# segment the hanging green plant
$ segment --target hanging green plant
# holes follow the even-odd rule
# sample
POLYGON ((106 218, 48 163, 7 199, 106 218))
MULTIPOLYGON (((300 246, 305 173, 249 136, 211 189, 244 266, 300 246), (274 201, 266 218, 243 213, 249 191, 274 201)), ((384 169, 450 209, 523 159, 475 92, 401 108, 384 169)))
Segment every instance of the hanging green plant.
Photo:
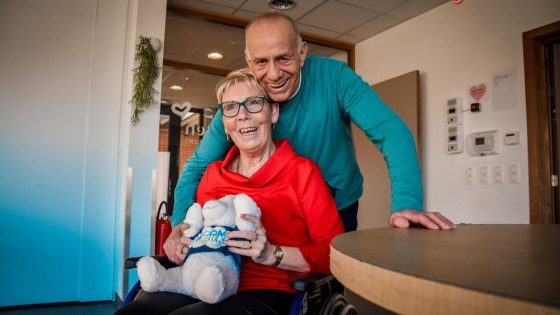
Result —
POLYGON ((158 92, 153 87, 160 73, 160 68, 157 62, 157 54, 150 42, 150 38, 146 37, 140 36, 136 48, 135 60, 138 62, 138 67, 133 69, 133 74, 134 89, 132 98, 130 102, 133 108, 131 119, 132 124, 135 125, 139 122, 139 115, 153 104, 156 103, 155 96, 158 92))

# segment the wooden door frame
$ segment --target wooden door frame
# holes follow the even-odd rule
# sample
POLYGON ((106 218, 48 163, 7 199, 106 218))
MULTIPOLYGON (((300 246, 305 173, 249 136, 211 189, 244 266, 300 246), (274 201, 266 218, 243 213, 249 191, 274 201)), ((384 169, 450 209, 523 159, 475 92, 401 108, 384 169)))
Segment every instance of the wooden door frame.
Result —
POLYGON ((548 118, 545 65, 545 45, 560 40, 560 20, 539 28, 523 33, 523 44, 526 98, 527 128, 528 155, 529 165, 529 189, 530 223, 552 223, 552 198, 551 175, 550 142, 549 131, 551 127, 548 118))

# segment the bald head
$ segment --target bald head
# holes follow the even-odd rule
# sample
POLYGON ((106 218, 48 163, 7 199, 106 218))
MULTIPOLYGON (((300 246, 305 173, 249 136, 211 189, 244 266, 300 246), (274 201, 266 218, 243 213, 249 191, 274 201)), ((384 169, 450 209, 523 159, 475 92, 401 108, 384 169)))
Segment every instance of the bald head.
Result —
POLYGON ((245 52, 247 55, 248 49, 247 41, 249 40, 249 33, 252 28, 259 27, 264 24, 273 25, 281 25, 289 32, 289 36, 293 43, 296 47, 300 48, 303 42, 295 21, 287 15, 274 11, 269 11, 259 15, 248 24, 245 29, 245 33, 246 43, 245 52))
POLYGON ((304 64, 308 49, 306 43, 302 41, 298 31, 292 19, 280 13, 272 12, 260 15, 246 27, 246 42, 245 57, 247 64, 259 82, 261 82, 272 100, 279 102, 285 101, 297 93, 300 81, 300 70, 304 64))

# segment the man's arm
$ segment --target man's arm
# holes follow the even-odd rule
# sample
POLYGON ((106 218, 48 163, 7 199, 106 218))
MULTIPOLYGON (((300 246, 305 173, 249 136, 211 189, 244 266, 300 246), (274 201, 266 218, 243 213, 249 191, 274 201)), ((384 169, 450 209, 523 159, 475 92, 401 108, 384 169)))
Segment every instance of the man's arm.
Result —
POLYGON ((364 81, 348 67, 342 67, 339 88, 339 94, 342 98, 339 103, 342 104, 342 110, 349 115, 353 122, 364 131, 369 140, 373 142, 383 155, 385 159, 391 180, 392 214, 389 220, 389 225, 393 227, 407 228, 414 224, 419 224, 431 229, 452 229, 456 227, 453 223, 438 212, 423 212, 423 193, 420 169, 414 140, 410 131, 402 119, 381 100, 368 84, 364 81))
POLYGON ((406 209, 423 210, 423 193, 421 176, 414 139, 409 129, 398 115, 381 100, 368 84, 353 71, 345 65, 339 69, 339 81, 337 85, 340 108, 357 126, 363 130, 369 140, 373 142, 377 148, 383 155, 386 162, 391 182, 391 211, 397 211, 406 209))
POLYGON ((179 224, 184 220, 187 209, 194 203, 195 195, 201 178, 209 164, 217 160, 222 159, 229 148, 231 147, 232 143, 227 141, 222 120, 221 110, 218 110, 208 129, 200 142, 191 158, 186 163, 182 173, 175 189, 174 200, 174 205, 172 219, 172 225, 175 226, 179 224))

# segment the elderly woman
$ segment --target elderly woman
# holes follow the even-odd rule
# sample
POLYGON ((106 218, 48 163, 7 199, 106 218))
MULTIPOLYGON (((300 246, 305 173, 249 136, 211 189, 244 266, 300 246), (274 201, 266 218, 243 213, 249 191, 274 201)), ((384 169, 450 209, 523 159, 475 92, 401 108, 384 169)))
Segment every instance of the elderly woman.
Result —
MULTIPOLYGON (((229 194, 245 193, 251 197, 261 209, 262 221, 250 215, 245 218, 257 226, 256 232, 242 231, 229 232, 227 244, 230 250, 243 256, 238 294, 216 304, 208 304, 186 296, 170 293, 142 293, 135 301, 119 311, 120 314, 287 314, 296 295, 290 285, 292 279, 301 273, 312 272, 329 273, 329 246, 332 238, 344 231, 334 202, 316 164, 310 160, 296 155, 289 143, 285 140, 272 141, 272 130, 279 117, 279 105, 270 101, 262 87, 247 68, 230 73, 217 87, 217 96, 227 137, 235 144, 223 160, 210 164, 201 180, 196 196, 196 201, 201 204, 211 199, 217 199, 229 194)), ((186 254, 187 247, 180 247, 180 257, 186 254)))

